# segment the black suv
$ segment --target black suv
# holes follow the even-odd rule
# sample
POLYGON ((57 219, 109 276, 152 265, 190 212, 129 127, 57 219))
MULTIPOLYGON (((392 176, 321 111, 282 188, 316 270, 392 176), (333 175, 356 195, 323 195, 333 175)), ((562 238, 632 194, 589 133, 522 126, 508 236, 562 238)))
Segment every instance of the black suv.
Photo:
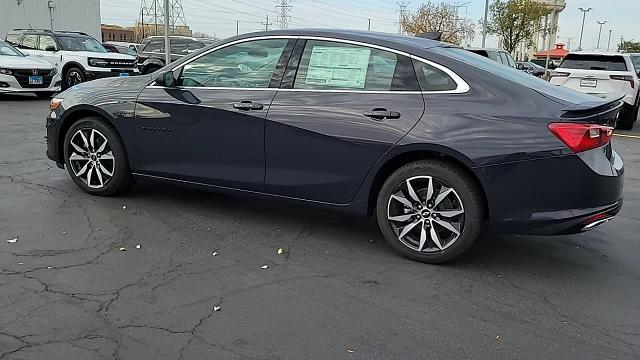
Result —
MULTIPOLYGON (((147 38, 143 41, 138 54, 138 66, 142 74, 146 74, 151 73, 165 66, 165 40, 164 36, 152 36, 147 38)), ((198 39, 190 37, 178 36, 170 36, 171 56, 172 61, 179 59, 213 42, 207 39, 198 39)))

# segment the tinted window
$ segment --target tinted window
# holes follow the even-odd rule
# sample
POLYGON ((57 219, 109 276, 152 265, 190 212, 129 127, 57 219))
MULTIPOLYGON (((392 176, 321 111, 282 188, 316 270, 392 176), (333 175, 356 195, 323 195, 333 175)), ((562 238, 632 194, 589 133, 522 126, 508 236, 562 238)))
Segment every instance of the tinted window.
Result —
POLYGON ((164 52, 164 41, 158 40, 151 40, 144 49, 143 51, 146 52, 154 52, 159 53, 164 52))
POLYGON ((473 49, 468 51, 485 57, 489 57, 488 52, 485 50, 477 50, 473 49))
POLYGON ((38 49, 42 50, 46 50, 47 47, 51 47, 55 48, 56 52, 58 50, 57 45, 53 37, 46 35, 41 35, 40 37, 38 49))
POLYGON ((443 71, 431 65, 418 61, 414 61, 419 82, 420 82, 420 86, 423 91, 443 91, 454 90, 458 87, 453 79, 443 71))
POLYGON ((497 53, 499 54, 500 62, 503 64, 508 66, 509 64, 506 54, 502 52, 497 53))
POLYGON ((268 88, 279 60, 288 41, 287 39, 272 39, 251 41, 225 47, 212 52, 184 65, 179 83, 184 86, 230 87, 237 88, 268 88))
POLYGON ((492 60, 496 62, 502 63, 502 61, 500 57, 496 51, 488 51, 487 53, 487 57, 492 60))
POLYGON ((171 46, 171 53, 174 54, 179 54, 183 55, 187 53, 187 41, 183 40, 176 39, 172 39, 170 44, 171 46))
POLYGON ((640 55, 634 55, 630 57, 632 58, 631 59, 636 72, 640 72, 640 55))
POLYGON ((8 34, 6 37, 6 41, 14 46, 19 45, 20 37, 21 39, 22 34, 8 34))
POLYGON ((627 67, 624 58, 621 56, 591 55, 585 54, 568 54, 560 66, 562 68, 572 69, 591 70, 622 71, 627 71, 627 67))
POLYGON ((512 57, 509 53, 502 53, 504 57, 507 61, 506 64, 511 67, 515 68, 516 67, 515 62, 512 57))
POLYGON ((28 49, 32 49, 36 50, 37 44, 38 35, 25 35, 25 36, 22 41, 21 47, 28 49))
POLYGON ((203 43, 192 41, 193 42, 189 42, 188 47, 189 50, 196 50, 204 47, 205 46, 203 43))
POLYGON ((468 65, 472 67, 474 71, 482 70, 496 76, 532 89, 533 90, 556 98, 574 103, 593 100, 592 95, 584 94, 575 91, 561 86, 556 86, 538 78, 513 68, 506 67, 488 59, 471 54, 465 50, 457 48, 440 47, 436 47, 429 50, 433 52, 468 65))
POLYGON ((303 52, 294 84, 294 88, 303 89, 339 89, 356 90, 387 91, 391 90, 398 59, 396 54, 363 46, 327 41, 308 41, 303 52))

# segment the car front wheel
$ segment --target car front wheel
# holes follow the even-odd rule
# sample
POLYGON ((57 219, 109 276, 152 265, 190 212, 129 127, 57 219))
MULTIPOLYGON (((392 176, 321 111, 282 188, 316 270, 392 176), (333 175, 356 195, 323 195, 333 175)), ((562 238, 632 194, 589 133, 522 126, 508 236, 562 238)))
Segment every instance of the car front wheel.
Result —
POLYGON ((450 163, 439 160, 423 160, 407 164, 396 171, 386 180, 379 193, 376 206, 377 220, 383 235, 393 248, 405 257, 427 263, 441 263, 452 260, 468 250, 481 233, 485 210, 483 197, 476 183, 465 171, 450 163))
POLYGON ((73 124, 70 128, 65 137, 64 149, 65 163, 72 180, 84 191, 91 194, 108 196, 117 194, 128 189, 133 183, 124 146, 115 129, 109 124, 97 117, 87 117, 73 124))
POLYGON ((65 73, 63 79, 64 90, 65 89, 72 87, 81 83, 85 81, 86 76, 82 69, 75 67, 70 67, 65 73))

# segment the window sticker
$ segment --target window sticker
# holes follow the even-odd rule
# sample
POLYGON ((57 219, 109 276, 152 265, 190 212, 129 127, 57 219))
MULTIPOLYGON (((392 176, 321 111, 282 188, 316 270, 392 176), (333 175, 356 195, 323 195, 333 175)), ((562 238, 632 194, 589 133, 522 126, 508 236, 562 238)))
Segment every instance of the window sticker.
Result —
POLYGON ((330 86, 334 87, 364 89, 365 85, 365 81, 371 53, 371 50, 367 48, 355 48, 323 46, 314 46, 311 54, 305 83, 309 85, 330 86))

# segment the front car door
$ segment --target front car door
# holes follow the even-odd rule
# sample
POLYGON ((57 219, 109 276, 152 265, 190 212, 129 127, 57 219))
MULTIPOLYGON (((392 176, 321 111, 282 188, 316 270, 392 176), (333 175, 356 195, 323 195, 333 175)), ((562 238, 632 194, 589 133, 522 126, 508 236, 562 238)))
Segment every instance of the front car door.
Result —
POLYGON ((224 45, 194 58, 175 69, 178 86, 171 88, 149 86, 140 93, 136 110, 136 131, 139 158, 141 163, 139 172, 149 175, 255 191, 264 191, 264 135, 265 119, 295 40, 279 38, 275 39, 245 41, 224 45))
POLYGON ((265 186, 268 193, 335 204, 349 204, 371 167, 418 122, 424 111, 424 103, 411 58, 375 46, 339 40, 300 39, 285 74, 281 88, 273 101, 266 123, 266 167, 265 186))
MULTIPOLYGON (((40 35, 39 37, 38 48, 39 52, 38 56, 40 56, 55 67, 58 67, 61 61, 60 56, 58 53, 59 47, 55 40, 52 36, 48 35, 40 35)), ((57 69, 60 71, 63 69, 57 69)))

